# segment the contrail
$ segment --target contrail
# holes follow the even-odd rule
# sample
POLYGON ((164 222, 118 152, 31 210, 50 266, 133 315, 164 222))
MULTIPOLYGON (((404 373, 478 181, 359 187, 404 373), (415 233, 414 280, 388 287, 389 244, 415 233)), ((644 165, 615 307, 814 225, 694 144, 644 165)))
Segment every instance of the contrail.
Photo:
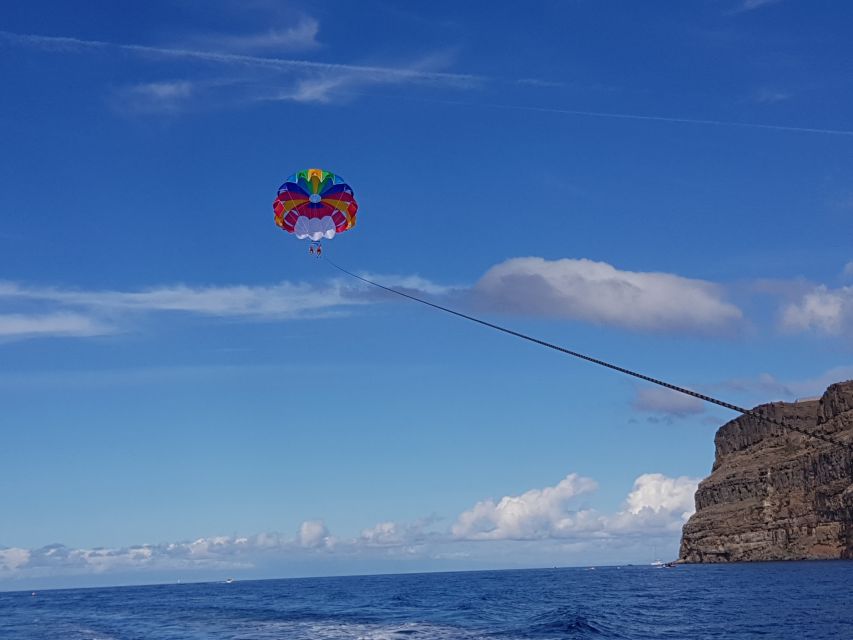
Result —
POLYGON ((724 127, 732 127, 789 132, 822 134, 827 135, 853 136, 853 130, 791 126, 720 120, 647 115, 615 112, 602 112, 537 106, 515 105, 495 103, 476 103, 463 101, 445 100, 422 98, 409 98, 415 100, 457 106, 490 108, 490 109, 534 112, 585 117, 657 122, 724 127))
MULTIPOLYGON (((383 67, 321 62, 295 59, 277 58, 132 44, 122 44, 68 37, 21 34, 0 30, 0 37, 10 42, 26 46, 50 48, 107 49, 111 48, 136 53, 187 59, 221 64, 238 65, 279 70, 297 69, 332 72, 349 72, 375 79, 467 85, 493 80, 484 76, 389 67, 383 67)), ((649 115, 629 113, 593 111, 550 107, 422 99, 414 99, 420 101, 460 106, 544 113, 585 117, 740 128, 773 131, 843 136, 853 136, 853 130, 778 125, 748 122, 649 115)))
POLYGON ((31 34, 21 34, 0 30, 0 36, 10 42, 26 46, 59 49, 116 49, 136 53, 188 59, 222 64, 239 65, 280 70, 296 69, 338 72, 353 72, 376 78, 388 78, 402 80, 466 84, 481 81, 482 77, 470 74, 461 74, 390 67, 382 67, 320 62, 296 59, 276 58, 175 48, 171 48, 132 44, 123 44, 94 40, 86 40, 70 37, 46 36, 31 34))

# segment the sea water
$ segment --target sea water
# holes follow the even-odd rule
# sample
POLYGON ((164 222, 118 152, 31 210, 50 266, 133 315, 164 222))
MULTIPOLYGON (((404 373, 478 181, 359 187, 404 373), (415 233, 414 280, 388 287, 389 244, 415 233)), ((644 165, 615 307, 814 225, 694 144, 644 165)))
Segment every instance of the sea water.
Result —
POLYGON ((149 586, 0 593, 0 637, 4 639, 123 640, 140 639, 208 640, 329 639, 357 638, 378 640, 615 638, 636 639, 766 638, 771 639, 853 639, 853 561, 746 564, 665 568, 639 566, 417 574, 179 584, 149 586))

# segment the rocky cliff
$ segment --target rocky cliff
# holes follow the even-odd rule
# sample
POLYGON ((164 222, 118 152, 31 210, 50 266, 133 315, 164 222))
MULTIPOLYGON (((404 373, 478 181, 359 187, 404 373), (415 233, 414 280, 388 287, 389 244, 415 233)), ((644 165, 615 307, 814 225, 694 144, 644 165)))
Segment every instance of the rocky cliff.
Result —
MULTIPOLYGON (((722 426, 715 436, 716 454, 711 475, 700 483, 695 496, 696 512, 684 526, 679 556, 681 562, 717 562, 853 558, 853 448, 839 446, 792 432, 748 416, 742 416, 722 426)), ((790 403, 774 403, 757 407, 758 411, 812 431, 821 431, 853 446, 853 381, 831 385, 820 399, 790 403)))

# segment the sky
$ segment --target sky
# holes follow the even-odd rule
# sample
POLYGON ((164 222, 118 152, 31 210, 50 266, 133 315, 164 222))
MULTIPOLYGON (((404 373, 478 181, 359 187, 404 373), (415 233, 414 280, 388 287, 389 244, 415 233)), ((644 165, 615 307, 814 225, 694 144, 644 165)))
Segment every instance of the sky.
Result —
POLYGON ((810 397, 853 375, 853 48, 848 32, 853 6, 785 0, 705 0, 651 3, 544 0, 534 8, 516 3, 336 1, 91 2, 85 7, 35 0, 3 7, 0 24, 0 465, 0 589, 364 573, 634 563, 676 558, 681 525, 693 510, 695 485, 711 471, 715 431, 734 415, 371 289, 307 254, 306 245, 274 226, 271 203, 282 180, 299 169, 321 167, 346 177, 360 204, 357 227, 325 243, 326 256, 356 273, 524 332, 743 405, 810 397))

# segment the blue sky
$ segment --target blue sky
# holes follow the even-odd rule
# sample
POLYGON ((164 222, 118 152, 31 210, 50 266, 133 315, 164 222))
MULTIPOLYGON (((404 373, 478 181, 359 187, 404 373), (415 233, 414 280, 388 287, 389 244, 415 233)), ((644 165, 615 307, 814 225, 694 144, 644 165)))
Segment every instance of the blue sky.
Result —
POLYGON ((192 579, 630 562, 673 557, 696 482, 711 469, 714 430, 733 416, 367 289, 307 255, 305 245, 274 227, 270 204, 284 176, 313 165, 341 173, 353 187, 360 204, 358 227, 326 244, 327 255, 352 270, 584 352, 747 405, 819 394, 828 383, 853 377, 853 142, 850 7, 781 0, 710 0, 687 3, 553 2, 482 9, 451 2, 255 2, 92 4, 85 10, 54 2, 18 3, 0 16, 0 214, 0 466, 0 588, 192 579))

